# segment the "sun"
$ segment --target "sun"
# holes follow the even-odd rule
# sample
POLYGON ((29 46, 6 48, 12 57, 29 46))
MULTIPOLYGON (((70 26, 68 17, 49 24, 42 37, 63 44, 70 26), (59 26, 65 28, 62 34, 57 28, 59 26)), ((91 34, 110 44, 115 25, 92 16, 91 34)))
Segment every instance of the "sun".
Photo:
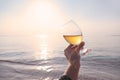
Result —
POLYGON ((53 24, 53 23, 57 23, 61 21, 59 20, 63 19, 61 18, 62 14, 56 5, 49 1, 43 0, 45 1, 41 0, 40 1, 34 2, 33 3, 29 5, 27 12, 28 13, 27 16, 28 22, 29 24, 33 24, 39 26, 49 26, 53 24))

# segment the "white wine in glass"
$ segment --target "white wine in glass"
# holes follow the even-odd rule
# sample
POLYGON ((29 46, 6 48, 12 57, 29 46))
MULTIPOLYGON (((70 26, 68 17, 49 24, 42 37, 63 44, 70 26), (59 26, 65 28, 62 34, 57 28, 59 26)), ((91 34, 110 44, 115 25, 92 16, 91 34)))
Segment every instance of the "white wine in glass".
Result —
POLYGON ((68 43, 75 45, 80 44, 82 41, 82 35, 63 35, 63 36, 68 43))
MULTIPOLYGON (((76 21, 71 20, 69 21, 62 26, 62 34, 64 38, 69 44, 78 45, 83 41, 83 36, 82 31, 81 31, 79 26, 74 22, 76 21)), ((82 50, 81 50, 83 54, 88 52, 88 49, 84 49, 82 50)))

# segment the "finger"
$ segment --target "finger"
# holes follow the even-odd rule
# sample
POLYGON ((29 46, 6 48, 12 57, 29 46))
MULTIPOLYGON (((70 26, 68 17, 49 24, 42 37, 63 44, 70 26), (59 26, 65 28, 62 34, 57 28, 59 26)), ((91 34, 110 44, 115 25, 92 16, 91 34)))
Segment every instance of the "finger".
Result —
POLYGON ((76 52, 78 47, 80 46, 78 45, 74 45, 74 47, 73 45, 71 49, 76 52))
POLYGON ((69 61, 69 57, 71 54, 70 50, 71 52, 71 47, 74 45, 70 44, 64 51, 64 55, 65 55, 67 60, 69 61))
POLYGON ((63 54, 65 55, 67 60, 69 59, 67 55, 68 54, 63 54))
POLYGON ((79 53, 80 49, 82 49, 85 44, 85 42, 81 42, 78 47, 77 50, 79 53))
POLYGON ((83 54, 83 56, 87 54, 92 50, 90 49, 84 49, 82 56, 83 54))
POLYGON ((75 49, 77 46, 78 48, 78 45, 74 45, 70 48, 75 49))
POLYGON ((67 49, 72 47, 74 45, 70 44, 67 48, 67 49))

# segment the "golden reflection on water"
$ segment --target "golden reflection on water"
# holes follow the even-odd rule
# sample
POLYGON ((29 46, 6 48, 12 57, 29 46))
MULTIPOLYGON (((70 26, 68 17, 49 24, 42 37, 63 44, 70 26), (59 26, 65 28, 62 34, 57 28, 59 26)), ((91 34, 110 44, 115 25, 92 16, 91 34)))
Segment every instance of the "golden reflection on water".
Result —
MULTIPOLYGON (((34 55, 35 57, 35 59, 40 60, 46 60, 42 62, 44 63, 48 63, 46 61, 49 57, 50 59, 51 53, 48 49, 49 48, 48 44, 49 46, 48 41, 48 36, 46 35, 40 35, 36 37, 36 45, 37 49, 34 55)), ((52 65, 44 65, 42 66, 35 66, 34 68, 38 70, 42 70, 46 72, 51 72, 53 69, 52 65)), ((51 80, 51 78, 49 77, 47 77, 43 79, 41 80, 51 80)))
POLYGON ((43 80, 50 80, 50 78, 48 77, 43 80))
POLYGON ((42 50, 41 52, 37 52, 35 53, 35 57, 38 61, 40 59, 44 60, 48 59, 49 55, 50 54, 46 51, 48 50, 42 50))
POLYGON ((38 60, 42 59, 43 60, 49 59, 48 58, 50 54, 51 53, 48 53, 47 49, 48 48, 44 49, 35 53, 35 58, 38 60))
POLYGON ((53 70, 52 66, 51 65, 49 66, 39 66, 35 68, 39 70, 45 70, 43 71, 49 72, 53 70))
POLYGON ((44 34, 43 34, 36 36, 37 42, 36 46, 37 48, 37 49, 35 53, 35 57, 38 61, 40 59, 45 60, 49 58, 50 54, 50 52, 48 52, 48 39, 47 41, 48 37, 48 36, 44 34))
POLYGON ((56 42, 59 40, 55 38, 57 37, 50 34, 39 34, 41 35, 37 35, 35 38, 35 42, 34 40, 35 44, 35 55, 34 53, 35 59, 40 60, 40 59, 44 60, 58 56, 55 51, 56 51, 60 48, 58 48, 58 44, 56 44, 60 42, 56 42))

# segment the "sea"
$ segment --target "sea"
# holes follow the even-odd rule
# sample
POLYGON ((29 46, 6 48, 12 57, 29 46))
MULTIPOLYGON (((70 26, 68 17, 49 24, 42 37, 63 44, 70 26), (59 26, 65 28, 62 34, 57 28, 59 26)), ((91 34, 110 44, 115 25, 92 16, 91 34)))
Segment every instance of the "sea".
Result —
MULTIPOLYGON (((68 43, 63 40, 58 39, 57 37, 48 35, 27 35, 23 36, 13 35, 0 35, 0 80, 59 80, 59 79, 63 74, 67 66, 67 62, 65 57, 64 54, 64 50, 68 45, 68 43)), ((85 55, 86 56, 81 56, 81 65, 79 75, 79 80, 120 80, 120 35, 104 35, 106 36, 101 36, 91 37, 85 36, 85 40, 86 44, 85 47, 90 49, 92 50, 85 55)))

